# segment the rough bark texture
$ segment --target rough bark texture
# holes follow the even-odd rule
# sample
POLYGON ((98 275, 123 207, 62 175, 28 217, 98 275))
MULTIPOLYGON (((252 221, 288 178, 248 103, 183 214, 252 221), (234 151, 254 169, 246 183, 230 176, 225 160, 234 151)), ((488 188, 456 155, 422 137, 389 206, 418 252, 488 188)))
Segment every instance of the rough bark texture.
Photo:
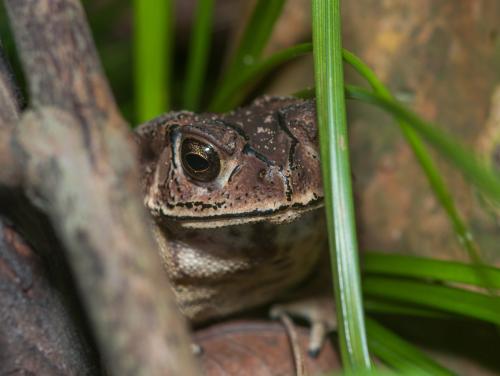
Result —
POLYGON ((1 165, 0 172, 0 183, 10 186, 14 186, 19 183, 21 175, 17 159, 12 149, 12 133, 13 127, 18 119, 19 115, 18 94, 16 90, 12 75, 8 64, 4 57, 2 46, 0 44, 0 136, 0 161, 1 165))
POLYGON ((0 218, 0 368, 1 375, 20 374, 53 375, 98 375, 98 360, 76 328, 71 318, 71 314, 60 291, 54 288, 47 274, 47 270, 42 260, 11 226, 2 218, 0 218))
MULTIPOLYGON (((197 369, 190 349, 186 325, 179 315, 149 229, 147 217, 140 198, 135 153, 127 127, 118 112, 99 63, 81 6, 77 0, 4 0, 29 86, 31 109, 23 115, 16 127, 1 124, 0 129, 11 141, 0 145, 2 168, 14 158, 21 162, 22 187, 31 201, 47 214, 62 244, 78 285, 100 351, 109 370, 115 375, 140 375, 197 374, 197 369)), ((19 183, 16 179, 8 181, 7 176, 0 181, 5 185, 19 183)), ((2 112, 7 102, 1 98, 2 112)))

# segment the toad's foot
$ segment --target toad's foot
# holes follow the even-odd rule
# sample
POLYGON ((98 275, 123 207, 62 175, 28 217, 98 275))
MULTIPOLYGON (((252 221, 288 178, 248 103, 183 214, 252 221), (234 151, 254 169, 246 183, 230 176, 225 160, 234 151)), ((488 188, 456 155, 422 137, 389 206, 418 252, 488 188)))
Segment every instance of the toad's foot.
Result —
POLYGON ((279 304, 271 306, 270 314, 272 318, 280 318, 287 315, 304 319, 309 322, 311 328, 308 352, 311 357, 315 357, 319 354, 327 335, 337 328, 337 323, 335 309, 335 305, 332 298, 328 297, 317 297, 315 298, 304 299, 283 304, 279 304))

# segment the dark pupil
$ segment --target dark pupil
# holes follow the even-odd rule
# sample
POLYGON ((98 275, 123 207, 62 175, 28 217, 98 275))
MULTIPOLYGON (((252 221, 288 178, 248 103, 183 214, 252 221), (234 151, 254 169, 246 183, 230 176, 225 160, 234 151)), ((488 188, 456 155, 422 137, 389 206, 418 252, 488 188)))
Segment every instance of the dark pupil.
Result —
POLYGON ((182 159, 182 165, 185 172, 188 176, 197 181, 204 182, 209 182, 215 179, 218 175, 220 171, 220 161, 218 153, 213 146, 207 143, 204 143, 195 139, 187 138, 182 141, 181 151, 182 159))
POLYGON ((204 158, 196 154, 190 154, 186 155, 185 159, 187 163, 192 170, 202 172, 208 169, 209 167, 209 162, 204 158))

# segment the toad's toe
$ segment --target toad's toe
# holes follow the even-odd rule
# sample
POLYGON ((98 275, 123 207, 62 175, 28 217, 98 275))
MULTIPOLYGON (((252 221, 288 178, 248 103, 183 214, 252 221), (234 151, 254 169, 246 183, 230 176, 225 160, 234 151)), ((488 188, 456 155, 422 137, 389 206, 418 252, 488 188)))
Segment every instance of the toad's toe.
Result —
POLYGON ((270 314, 272 318, 279 318, 284 315, 288 315, 306 320, 311 325, 310 337, 308 349, 308 353, 312 357, 318 356, 325 340, 328 335, 337 328, 337 323, 335 311, 335 305, 332 297, 318 297, 305 299, 284 304, 278 304, 271 307, 270 314))

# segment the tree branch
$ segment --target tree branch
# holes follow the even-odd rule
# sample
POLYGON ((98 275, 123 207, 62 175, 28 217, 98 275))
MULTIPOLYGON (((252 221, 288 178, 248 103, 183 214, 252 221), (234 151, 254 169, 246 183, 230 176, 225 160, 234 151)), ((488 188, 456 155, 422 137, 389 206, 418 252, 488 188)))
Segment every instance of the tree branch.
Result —
POLYGON ((116 112, 116 105, 100 64, 81 5, 78 0, 58 0, 54 1, 42 0, 5 0, 6 8, 12 25, 17 47, 23 64, 25 75, 29 84, 30 102, 32 107, 47 105, 54 105, 79 116, 86 122, 97 123, 103 119, 95 115, 105 116, 116 112))
POLYGON ((0 137, 0 166, 3 166, 0 170, 0 184, 11 187, 19 185, 21 177, 20 170, 21 170, 13 148, 12 141, 14 126, 19 117, 19 108, 17 88, 8 63, 5 58, 2 46, 0 44, 0 137))
POLYGON ((51 284, 41 259, 5 221, 0 216, 0 334, 0 374, 5 375, 18 374, 75 375, 94 375, 99 372, 97 355, 89 350, 89 346, 75 328, 74 321, 70 319, 69 310, 64 303, 60 293, 51 284))
POLYGON ((190 349, 186 326, 179 314, 149 229, 149 220, 140 198, 138 169, 129 131, 117 110, 110 89, 102 72, 81 6, 77 0, 4 0, 29 85, 32 110, 25 114, 16 132, 16 140, 22 159, 25 189, 31 200, 47 214, 64 246, 92 324, 99 347, 110 370, 117 375, 139 375, 198 374, 190 349))
POLYGON ((0 128, 5 128, 9 126, 13 126, 19 117, 19 96, 18 89, 8 62, 5 57, 2 45, 0 43, 0 107, 3 111, 0 111, 0 128))

